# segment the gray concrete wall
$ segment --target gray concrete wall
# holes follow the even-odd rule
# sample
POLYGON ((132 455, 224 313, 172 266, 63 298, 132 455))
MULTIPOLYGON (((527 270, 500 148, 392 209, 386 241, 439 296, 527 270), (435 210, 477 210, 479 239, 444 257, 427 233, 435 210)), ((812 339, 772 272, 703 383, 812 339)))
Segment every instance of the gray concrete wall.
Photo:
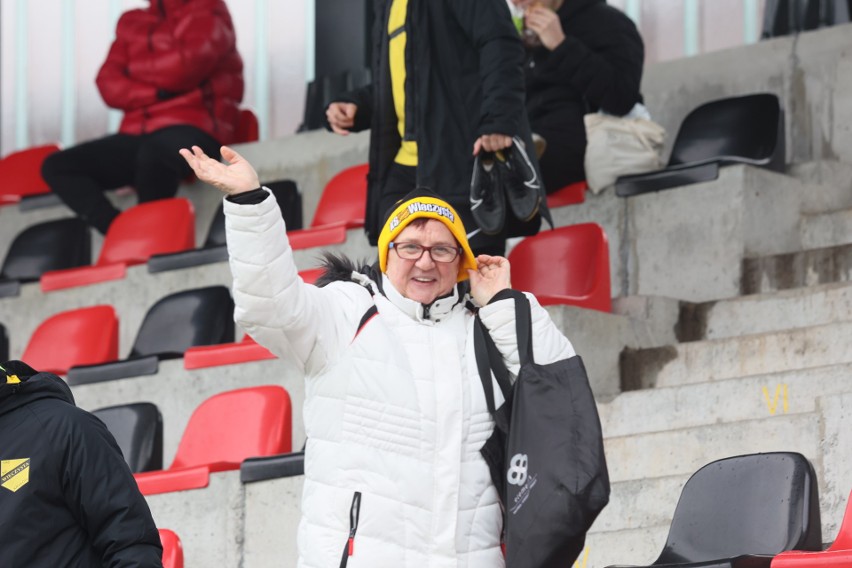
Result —
POLYGON ((759 42, 752 46, 734 48, 653 65, 647 68, 643 77, 642 88, 646 103, 656 121, 663 125, 668 133, 666 149, 670 149, 680 123, 690 110, 703 103, 720 98, 756 92, 770 92, 779 95, 785 112, 788 164, 821 159, 834 159, 852 163, 852 41, 852 24, 759 42))
POLYGON ((610 191, 597 195, 588 194, 584 204, 553 209, 556 225, 596 222, 603 226, 609 241, 612 292, 614 296, 659 296, 692 301, 706 301, 739 295, 743 258, 796 250, 801 245, 797 228, 806 195, 819 189, 789 176, 745 165, 733 165, 721 169, 718 180, 620 199, 610 191))

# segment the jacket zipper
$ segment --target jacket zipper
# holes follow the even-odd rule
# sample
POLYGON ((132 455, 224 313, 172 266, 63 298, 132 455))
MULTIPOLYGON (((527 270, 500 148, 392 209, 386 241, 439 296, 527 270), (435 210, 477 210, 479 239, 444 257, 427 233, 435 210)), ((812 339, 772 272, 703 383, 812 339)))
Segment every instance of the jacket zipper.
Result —
POLYGON ((357 530, 360 511, 361 499, 361 492, 355 492, 353 498, 350 510, 350 529, 348 539, 344 547, 341 561, 340 568, 345 568, 347 565, 349 557, 354 554, 354 540, 357 530))

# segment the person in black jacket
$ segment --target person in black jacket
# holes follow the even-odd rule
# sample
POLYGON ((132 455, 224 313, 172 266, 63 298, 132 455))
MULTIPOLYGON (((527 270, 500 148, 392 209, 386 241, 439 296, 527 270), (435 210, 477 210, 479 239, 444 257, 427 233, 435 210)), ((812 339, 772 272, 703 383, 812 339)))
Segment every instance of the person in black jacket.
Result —
POLYGON ((642 99, 640 88, 644 58, 644 44, 636 26, 626 15, 602 0, 509 0, 524 12, 522 33, 527 51, 526 70, 527 108, 533 131, 546 140, 546 149, 540 159, 543 181, 548 193, 585 178, 584 165, 586 135, 583 114, 601 111, 622 117, 633 111, 644 117, 644 107, 634 108, 642 99))
POLYGON ((158 532, 148 507, 112 435, 96 417, 76 407, 70 390, 62 379, 50 373, 38 373, 20 360, 0 364, 0 565, 15 568, 84 568, 105 567, 162 568, 162 549, 158 532))
MULTIPOLYGON (((523 46, 512 24, 506 0, 455 1, 451 0, 374 0, 372 85, 336 97, 327 109, 328 127, 340 135, 371 129, 366 224, 365 230, 372 245, 377 244, 381 222, 392 205, 416 187, 427 187, 448 201, 459 213, 466 227, 477 227, 470 212, 471 183, 475 154, 507 149, 516 136, 532 149, 531 134, 524 108, 523 46)), ((508 223, 500 235, 470 234, 470 243, 476 253, 503 254, 505 237, 538 232, 540 216, 536 215, 524 222, 508 223)))

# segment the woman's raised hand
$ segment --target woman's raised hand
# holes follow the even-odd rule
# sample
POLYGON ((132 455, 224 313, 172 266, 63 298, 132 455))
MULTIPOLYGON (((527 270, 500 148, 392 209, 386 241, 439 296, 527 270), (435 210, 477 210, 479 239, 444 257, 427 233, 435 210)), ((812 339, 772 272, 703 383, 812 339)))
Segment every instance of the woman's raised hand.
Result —
POLYGON ((199 179, 213 186, 230 195, 246 192, 260 187, 259 179, 254 169, 248 161, 228 146, 222 146, 221 151, 222 158, 229 163, 225 164, 206 155, 200 147, 193 145, 191 151, 184 148, 178 151, 187 162, 199 179))
POLYGON ((475 302, 480 306, 485 306, 498 291, 511 288, 510 275, 510 265, 508 259, 498 256, 480 255, 476 257, 477 265, 477 270, 468 269, 471 287, 471 294, 475 302))

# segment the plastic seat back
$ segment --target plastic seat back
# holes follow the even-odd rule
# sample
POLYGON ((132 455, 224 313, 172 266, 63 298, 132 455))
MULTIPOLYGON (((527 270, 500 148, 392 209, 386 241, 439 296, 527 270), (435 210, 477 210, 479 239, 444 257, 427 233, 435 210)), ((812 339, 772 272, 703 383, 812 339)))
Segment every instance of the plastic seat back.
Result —
POLYGON ((41 167, 44 160, 47 156, 59 150, 59 146, 55 144, 48 144, 29 148, 12 153, 0 160, 0 198, 0 202, 16 202, 25 196, 45 194, 51 192, 50 188, 41 175, 41 167))
POLYGON ((184 562, 183 550, 181 541, 177 534, 168 529, 159 528, 159 532, 160 538, 163 549, 162 563, 164 568, 183 568, 184 562))
POLYGON ((820 550, 821 546, 821 530, 817 481, 813 467, 805 457, 798 453, 778 452, 738 456, 715 461, 699 469, 684 486, 673 517, 665 546, 655 564, 673 564, 728 559, 743 555, 774 555, 790 549, 820 550))
POLYGON ((345 222, 351 227, 360 226, 364 223, 366 208, 367 175, 369 170, 368 164, 361 164, 343 170, 333 177, 325 187, 317 206, 311 227, 315 227, 337 223, 345 222))
POLYGON ((102 249, 96 264, 103 265, 125 263, 130 265, 144 263, 153 255, 189 250, 195 247, 195 218, 193 206, 187 198, 168 198, 139 204, 124 211, 114 220, 105 236, 102 249))
POLYGON ((180 357, 190 346, 209 345, 234 341, 234 322, 233 318, 234 304, 228 288, 224 286, 213 286, 174 293, 160 299, 147 312, 140 327, 129 357, 154 355, 165 357, 180 357))
POLYGON ((117 442, 130 469, 134 473, 162 469, 163 443, 163 427, 161 413, 155 404, 148 402, 135 403, 106 407, 92 411, 106 426, 117 442))
POLYGON ((226 245, 226 239, 225 218, 223 208, 224 207, 220 204, 216 210, 210 224, 204 243, 203 248, 209 248, 226 245))
POLYGON ((846 23, 850 22, 850 13, 852 5, 848 0, 766 0, 764 7, 764 18, 761 36, 763 39, 797 33, 801 31, 817 29, 821 27, 846 23))
POLYGON ((197 407, 191 416, 179 444, 171 469, 220 462, 240 462, 249 457, 272 455, 290 452, 292 443, 292 414, 290 397, 286 390, 279 386, 259 386, 228 391, 210 397, 197 407))
POLYGON ((20 232, 11 243, 0 271, 0 279, 17 280, 23 282, 37 281, 44 272, 90 265, 92 260, 90 229, 80 218, 72 217, 33 225, 20 232))
MULTIPOLYGON (((277 200, 288 230, 302 229, 302 206, 301 195, 295 182, 291 180, 278 180, 262 184, 269 188, 277 200)), ((204 244, 204 248, 226 245, 226 239, 225 218, 222 204, 217 209, 211 222, 204 244)))
POLYGON ((239 111, 238 123, 234 137, 236 143, 244 143, 253 142, 259 140, 259 122, 255 113, 248 108, 244 108, 239 111))
POLYGON ((97 364, 114 361, 118 358, 118 320, 113 306, 105 305, 88 307, 66 311, 53 315, 40 324, 33 333, 22 356, 22 360, 27 361, 33 368, 65 375, 72 366, 97 364))
POLYGON ((682 122, 673 146, 668 166, 693 163, 711 160, 725 162, 739 162, 769 167, 773 169, 784 169, 784 124, 780 103, 776 94, 760 93, 716 100, 701 105, 690 112, 682 122))
POLYGON ((9 360, 8 353, 8 335, 5 326, 0 322, 0 361, 5 361, 9 360))
POLYGON ((513 287, 534 293, 543 304, 564 303, 609 312, 611 308, 611 294, 608 240, 602 227, 594 223, 585 223, 542 231, 536 235, 522 240, 509 254, 513 287))

